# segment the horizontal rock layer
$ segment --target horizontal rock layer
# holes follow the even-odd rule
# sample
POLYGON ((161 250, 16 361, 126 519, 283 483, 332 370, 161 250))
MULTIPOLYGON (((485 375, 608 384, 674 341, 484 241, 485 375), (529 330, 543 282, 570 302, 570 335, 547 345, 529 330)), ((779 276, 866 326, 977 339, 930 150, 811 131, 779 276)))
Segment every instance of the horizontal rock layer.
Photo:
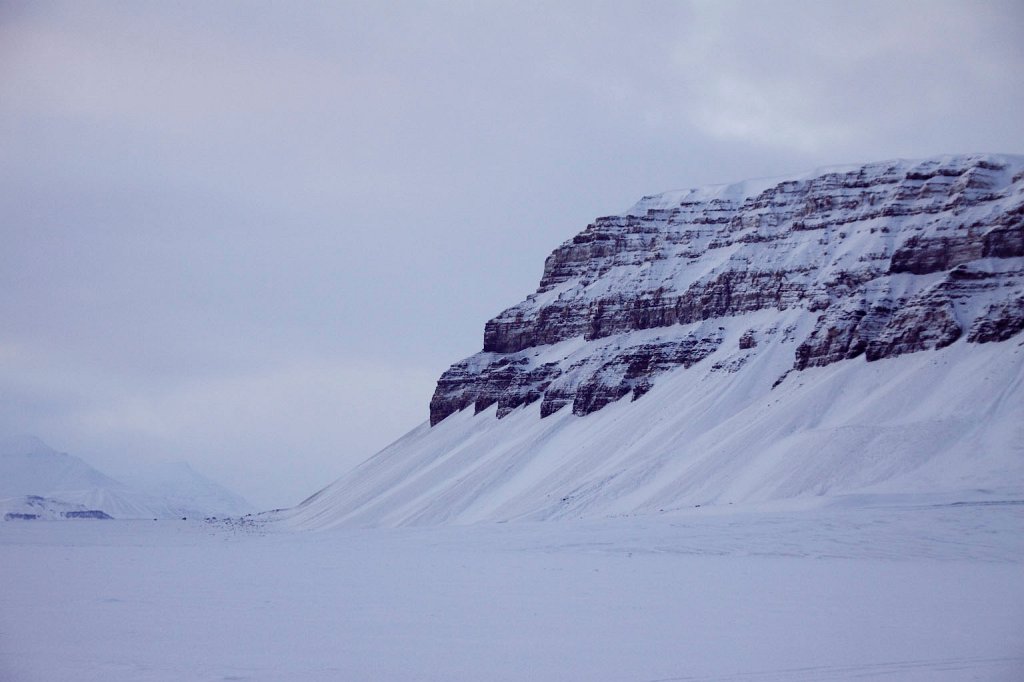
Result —
MULTIPOLYGON (((965 336, 969 343, 1004 342, 1024 329, 1024 158, 1004 155, 963 155, 916 161, 893 161, 812 173, 802 177, 672 192, 646 197, 623 215, 601 217, 548 256, 538 291, 485 324, 483 352, 452 366, 439 380, 429 411, 432 425, 471 404, 479 411, 496 403, 499 418, 519 406, 540 400, 542 417, 572 403, 574 414, 585 415, 629 394, 636 400, 650 389, 660 373, 698 363, 723 343, 714 321, 764 311, 806 310, 805 336, 794 347, 793 370, 863 357, 872 360, 947 346, 965 336)), ((742 351, 757 352, 784 337, 752 328, 738 342, 742 351)), ((742 359, 729 365, 731 371, 741 371, 742 359)))

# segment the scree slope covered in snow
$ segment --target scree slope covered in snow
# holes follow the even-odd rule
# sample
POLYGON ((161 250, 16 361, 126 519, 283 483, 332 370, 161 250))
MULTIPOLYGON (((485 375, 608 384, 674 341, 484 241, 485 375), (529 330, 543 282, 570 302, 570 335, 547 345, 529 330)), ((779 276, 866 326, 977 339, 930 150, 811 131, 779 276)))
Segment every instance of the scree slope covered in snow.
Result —
POLYGON ((538 291, 485 324, 483 351, 455 364, 439 378, 428 421, 284 516, 299 527, 406 525, 630 515, 705 505, 858 492, 927 492, 1024 487, 1024 334, 1024 157, 988 154, 951 156, 820 170, 803 176, 672 192, 646 197, 622 215, 601 217, 548 256, 538 291))

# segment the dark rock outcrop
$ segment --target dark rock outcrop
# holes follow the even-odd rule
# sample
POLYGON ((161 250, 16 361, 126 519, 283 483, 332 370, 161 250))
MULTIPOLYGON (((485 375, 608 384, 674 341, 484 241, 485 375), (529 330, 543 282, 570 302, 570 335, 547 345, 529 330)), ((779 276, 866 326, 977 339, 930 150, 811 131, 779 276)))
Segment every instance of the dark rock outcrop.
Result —
POLYGON ((680 366, 688 368, 713 353, 721 343, 721 336, 715 335, 702 338, 688 336, 678 341, 640 345, 614 354, 577 387, 573 401, 573 413, 582 416, 600 409, 632 392, 634 401, 645 394, 651 387, 653 378, 666 371, 680 366))
MULTIPOLYGON (((794 179, 752 182, 648 196, 623 215, 601 217, 548 256, 538 291, 485 324, 483 352, 452 366, 440 379, 429 410, 432 424, 472 404, 477 412, 497 403, 497 416, 539 400, 542 417, 572 403, 574 414, 584 415, 631 394, 635 400, 652 388, 658 375, 725 351, 719 326, 731 318, 799 311, 814 317, 794 349, 793 369, 802 370, 864 356, 869 361, 946 346, 964 337, 972 343, 1006 340, 1023 330, 1024 157, 998 155, 964 155, 913 162, 895 161, 814 173, 794 179)), ((761 330, 745 324, 727 352, 761 353, 787 335, 757 337, 761 330)), ((716 361, 712 367, 739 371, 747 356, 716 361)))
POLYGON ((528 357, 500 357, 493 363, 478 369, 475 363, 468 361, 454 365, 445 372, 440 379, 430 406, 431 420, 434 424, 447 415, 473 405, 477 413, 496 403, 499 418, 520 405, 529 404, 539 400, 553 379, 560 375, 562 371, 555 362, 531 368, 528 357))
POLYGON ((967 342, 982 343, 1006 341, 1024 330, 1024 295, 1016 297, 990 305, 984 313, 974 321, 968 333, 967 342))
POLYGON ((956 319, 955 312, 951 301, 943 292, 935 290, 916 297, 910 302, 898 308, 874 338, 868 342, 865 351, 866 358, 870 361, 920 351, 940 348, 950 345, 961 336, 962 330, 956 319))
POLYGON ((100 510, 84 510, 82 511, 67 511, 62 513, 62 517, 70 519, 88 519, 111 520, 113 517, 100 510))
POLYGON ((867 344, 861 329, 861 324, 868 315, 868 311, 858 307, 851 309, 834 308, 818 317, 817 325, 808 337, 796 348, 794 368, 800 370, 813 366, 822 366, 843 360, 855 358, 863 353, 867 344))
POLYGON ((631 346, 609 345, 594 349, 562 367, 556 362, 538 363, 536 355, 526 352, 512 354, 475 356, 453 366, 442 375, 431 402, 431 422, 436 423, 448 415, 472 405, 477 413, 497 403, 496 413, 499 418, 516 408, 542 399, 541 414, 547 416, 570 404, 577 415, 588 414, 632 392, 636 400, 648 390, 654 377, 678 366, 689 367, 713 353, 723 341, 719 332, 700 336, 690 334, 678 339, 640 343, 631 346))

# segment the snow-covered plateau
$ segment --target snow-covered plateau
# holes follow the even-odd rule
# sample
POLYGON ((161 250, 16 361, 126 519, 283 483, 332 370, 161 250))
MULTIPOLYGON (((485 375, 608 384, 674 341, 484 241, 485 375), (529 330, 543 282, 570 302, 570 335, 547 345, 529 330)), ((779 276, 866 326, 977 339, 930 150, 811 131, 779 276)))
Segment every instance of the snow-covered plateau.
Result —
POLYGON ((623 215, 601 218, 551 253, 537 291, 485 324, 482 352, 456 363, 440 377, 426 422, 293 509, 228 520, 5 522, 0 533, 0 679, 20 681, 337 680, 967 680, 1018 681, 1024 674, 1024 156, 964 155, 821 170, 795 177, 647 196, 623 215))

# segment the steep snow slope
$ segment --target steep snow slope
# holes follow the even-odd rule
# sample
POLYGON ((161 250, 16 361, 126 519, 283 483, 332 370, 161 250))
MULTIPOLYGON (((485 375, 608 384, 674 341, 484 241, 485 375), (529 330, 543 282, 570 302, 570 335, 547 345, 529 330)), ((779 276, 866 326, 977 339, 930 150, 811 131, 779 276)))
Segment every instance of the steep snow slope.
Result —
MULTIPOLYGON (((538 404, 522 407, 498 421, 493 407, 476 416, 468 408, 432 428, 425 423, 289 513, 290 523, 309 528, 339 525, 378 526, 570 518, 656 512, 694 506, 856 492, 923 492, 1008 488, 1024 492, 1024 352, 1020 344, 971 347, 961 341, 946 349, 863 364, 845 363, 811 369, 771 390, 771 383, 788 356, 786 346, 749 360, 744 372, 675 370, 638 402, 620 402, 581 418, 566 410, 540 420, 538 404)), ((734 350, 704 362, 728 362, 745 356, 734 350)))
POLYGON ((649 513, 681 507, 863 491, 915 492, 1000 486, 1024 487, 1024 447, 1021 331, 1024 327, 1024 156, 966 155, 825 170, 796 178, 750 182, 646 197, 623 215, 603 217, 551 253, 537 293, 486 323, 483 351, 454 365, 439 379, 428 422, 284 516, 299 526, 428 524, 649 513))

